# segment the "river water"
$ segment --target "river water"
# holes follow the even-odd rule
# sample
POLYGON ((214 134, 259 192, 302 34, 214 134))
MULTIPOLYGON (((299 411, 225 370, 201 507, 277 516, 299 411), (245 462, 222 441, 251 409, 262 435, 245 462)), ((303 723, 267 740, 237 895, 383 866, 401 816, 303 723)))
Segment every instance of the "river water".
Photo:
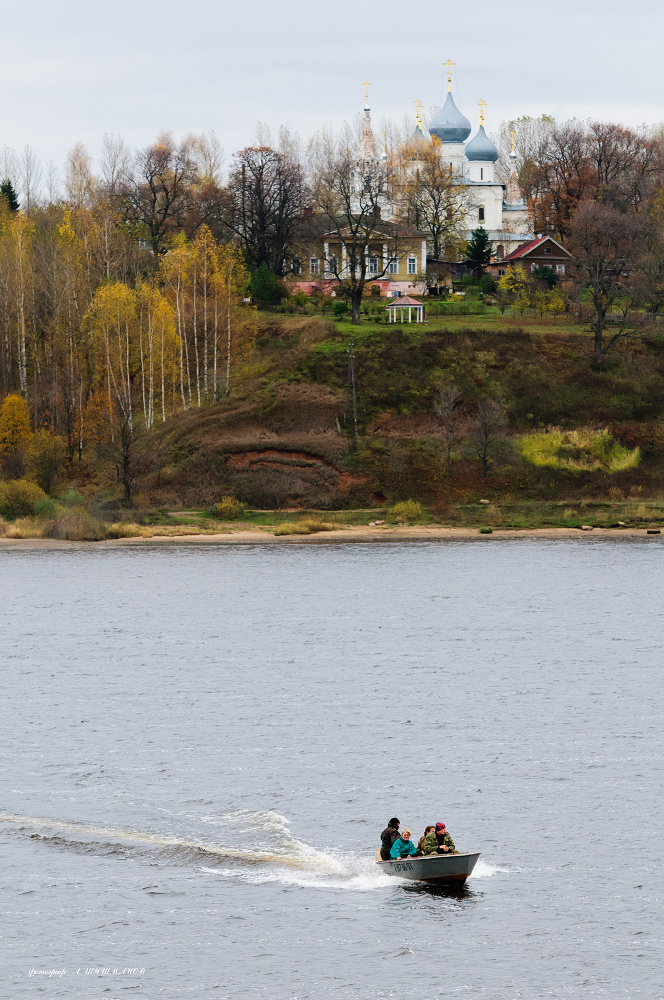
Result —
POLYGON ((662 549, 660 540, 604 541, 529 540, 391 544, 116 548, 0 551, 3 787, 0 803, 0 875, 3 931, 0 994, 4 998, 347 1000, 458 998, 660 998, 662 989, 662 549), (462 890, 430 890, 384 876, 372 864, 379 832, 394 813, 419 836, 427 822, 445 821, 459 849, 483 852, 474 876, 462 890))

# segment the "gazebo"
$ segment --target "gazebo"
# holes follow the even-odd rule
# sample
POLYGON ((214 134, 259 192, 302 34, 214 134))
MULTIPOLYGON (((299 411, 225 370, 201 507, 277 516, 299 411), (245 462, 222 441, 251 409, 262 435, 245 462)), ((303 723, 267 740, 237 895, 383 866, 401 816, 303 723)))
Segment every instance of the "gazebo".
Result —
POLYGON ((405 296, 394 299, 390 304, 386 306, 388 313, 390 323, 403 322, 413 323, 411 322, 422 323, 424 320, 425 310, 423 304, 419 301, 408 296, 405 296), (404 315, 407 309, 408 315, 407 320, 404 320, 404 315))

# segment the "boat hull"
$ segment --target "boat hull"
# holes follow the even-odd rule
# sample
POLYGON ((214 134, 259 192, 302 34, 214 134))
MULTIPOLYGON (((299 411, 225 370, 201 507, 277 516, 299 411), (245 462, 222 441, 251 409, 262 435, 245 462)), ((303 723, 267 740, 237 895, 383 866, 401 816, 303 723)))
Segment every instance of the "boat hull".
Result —
POLYGON ((384 873, 395 877, 434 884, 442 884, 463 883, 472 872, 481 854, 464 853, 448 855, 432 855, 394 860, 377 862, 384 873))

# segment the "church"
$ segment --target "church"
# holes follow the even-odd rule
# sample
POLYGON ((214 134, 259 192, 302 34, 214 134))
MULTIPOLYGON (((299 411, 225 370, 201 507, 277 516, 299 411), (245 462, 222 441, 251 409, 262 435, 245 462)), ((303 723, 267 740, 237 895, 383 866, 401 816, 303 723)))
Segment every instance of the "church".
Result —
MULTIPOLYGON (((415 128, 410 144, 414 151, 411 169, 414 173, 418 168, 417 151, 433 143, 443 163, 449 163, 450 173, 459 189, 459 199, 464 205, 464 234, 466 241, 470 239, 472 230, 482 227, 486 230, 493 247, 495 261, 501 260, 525 242, 533 238, 528 212, 519 187, 516 165, 517 158, 513 147, 509 157, 509 178, 504 184, 496 176, 496 165, 499 158, 498 148, 485 131, 484 110, 486 102, 480 100, 479 128, 471 139, 472 123, 456 106, 452 93, 451 68, 454 64, 448 59, 448 90, 446 102, 425 128, 418 108, 415 128)), ((377 160, 367 98, 364 110, 363 130, 357 160, 364 160, 372 147, 377 160)), ((398 214, 396 204, 391 204, 388 194, 383 211, 384 218, 393 218, 398 214)))

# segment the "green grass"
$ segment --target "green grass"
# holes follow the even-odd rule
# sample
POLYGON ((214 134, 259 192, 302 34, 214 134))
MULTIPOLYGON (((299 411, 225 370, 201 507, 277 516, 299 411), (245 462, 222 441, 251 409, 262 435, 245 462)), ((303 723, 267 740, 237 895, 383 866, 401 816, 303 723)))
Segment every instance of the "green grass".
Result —
POLYGON ((601 470, 611 473, 621 472, 638 467, 640 459, 640 448, 628 449, 615 442, 608 430, 583 428, 569 431, 564 431, 559 428, 552 428, 542 431, 535 431, 517 438, 517 445, 522 456, 525 460, 538 467, 547 467, 575 472, 601 470))

